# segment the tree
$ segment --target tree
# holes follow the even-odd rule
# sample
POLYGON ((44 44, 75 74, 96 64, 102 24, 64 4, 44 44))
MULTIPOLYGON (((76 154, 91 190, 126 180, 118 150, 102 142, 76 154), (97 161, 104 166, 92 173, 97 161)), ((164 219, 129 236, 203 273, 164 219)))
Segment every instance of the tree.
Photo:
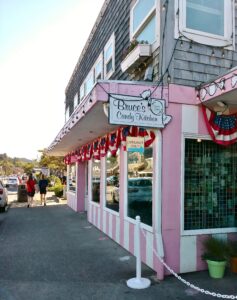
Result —
POLYGON ((64 162, 63 157, 61 157, 49 156, 43 153, 39 162, 39 166, 42 167, 46 167, 50 169, 50 173, 56 175, 63 175, 63 174, 66 170, 66 166, 64 162))

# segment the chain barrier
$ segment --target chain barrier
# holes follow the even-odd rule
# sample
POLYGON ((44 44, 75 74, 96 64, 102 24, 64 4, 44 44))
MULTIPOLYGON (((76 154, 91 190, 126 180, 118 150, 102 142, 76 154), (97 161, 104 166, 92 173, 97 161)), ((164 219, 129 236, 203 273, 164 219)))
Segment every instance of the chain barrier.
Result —
MULTIPOLYGON (((189 287, 201 293, 215 297, 219 298, 228 299, 237 299, 237 296, 235 295, 227 295, 209 291, 201 288, 191 283, 183 278, 179 275, 171 268, 166 264, 162 257, 160 257, 156 250, 148 242, 148 245, 152 250, 161 263, 163 264, 166 269, 180 281, 189 287)), ((142 228, 141 229, 142 233, 146 239, 146 234, 142 228)))

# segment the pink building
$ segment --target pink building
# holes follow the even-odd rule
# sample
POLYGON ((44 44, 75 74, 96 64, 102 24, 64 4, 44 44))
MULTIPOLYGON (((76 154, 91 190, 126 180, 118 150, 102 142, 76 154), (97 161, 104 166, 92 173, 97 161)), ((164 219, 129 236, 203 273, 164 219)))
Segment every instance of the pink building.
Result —
POLYGON ((48 149, 48 154, 65 156, 68 172, 67 200, 70 207, 77 212, 87 211, 88 221, 98 228, 134 255, 134 228, 136 215, 140 215, 144 234, 141 232, 142 250, 142 261, 156 271, 160 279, 169 274, 160 262, 157 256, 161 257, 175 272, 182 273, 207 269, 202 259, 202 241, 210 234, 226 239, 235 238, 237 221, 237 174, 236 137, 237 139, 236 90, 237 77, 235 68, 231 69, 235 61, 234 41, 229 33, 235 31, 220 22, 217 29, 210 27, 205 28, 197 20, 192 23, 189 19, 192 13, 203 14, 203 21, 214 23, 220 18, 214 12, 218 11, 231 16, 235 13, 228 0, 224 10, 213 2, 213 9, 205 11, 190 1, 185 1, 187 8, 186 14, 182 15, 182 6, 176 19, 172 18, 176 11, 178 0, 173 4, 166 1, 165 11, 161 9, 162 3, 156 0, 147 2, 137 0, 120 4, 116 3, 115 7, 108 0, 104 5, 66 89, 66 123, 48 149), (123 35, 127 41, 147 34, 148 42, 137 43, 131 51, 121 58, 123 35), (178 37, 176 30, 183 17, 187 18, 186 27, 181 28, 178 37), (123 25, 119 21, 130 17, 130 25, 123 25), (153 37, 146 33, 154 24, 155 32, 153 37), (105 33, 104 42, 99 38, 102 28, 105 33), (130 36, 126 35, 126 26, 130 26, 130 36), (98 50, 96 54, 92 51, 96 45, 98 50), (162 24, 158 33, 157 23, 162 24), (138 26, 137 32, 131 25, 138 26), (145 5, 144 13, 140 9, 145 5), (170 20, 168 27, 166 20, 170 20))

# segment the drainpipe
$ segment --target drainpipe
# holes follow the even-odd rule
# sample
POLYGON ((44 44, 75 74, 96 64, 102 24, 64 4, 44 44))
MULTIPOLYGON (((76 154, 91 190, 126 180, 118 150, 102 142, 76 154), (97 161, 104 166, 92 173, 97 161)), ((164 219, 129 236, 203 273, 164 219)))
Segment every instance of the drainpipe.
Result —
MULTIPOLYGON (((156 134, 154 154, 155 156, 155 169, 154 176, 155 174, 154 182, 157 182, 158 186, 158 188, 157 189, 155 185, 154 188, 154 199, 157 199, 157 202, 155 202, 154 207, 154 217, 155 215, 154 230, 155 230, 154 235, 155 241, 156 251, 161 258, 164 259, 164 249, 163 245, 162 228, 162 177, 162 161, 163 163, 162 156, 162 135, 160 130, 158 130, 154 133, 156 134)), ((158 258, 157 257, 159 263, 157 273, 157 277, 160 281, 164 279, 164 265, 160 262, 158 258)))

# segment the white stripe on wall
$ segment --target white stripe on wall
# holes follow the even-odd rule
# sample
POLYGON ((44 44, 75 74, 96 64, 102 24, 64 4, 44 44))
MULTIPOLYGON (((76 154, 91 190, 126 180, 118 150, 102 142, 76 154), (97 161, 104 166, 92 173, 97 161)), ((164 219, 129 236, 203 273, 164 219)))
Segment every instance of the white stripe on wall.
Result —
POLYGON ((96 208, 97 207, 93 206, 93 224, 96 225, 96 208))
POLYGON ((153 247, 153 233, 147 231, 146 234, 146 263, 149 267, 153 268, 153 249, 152 251, 153 247))
POLYGON ((100 208, 98 208, 97 213, 98 214, 97 219, 97 226, 100 230, 101 227, 100 222, 101 211, 100 208))
POLYGON ((197 249, 196 241, 196 236, 182 236, 180 242, 180 273, 182 273, 196 271, 197 249))
POLYGON ((106 211, 103 211, 103 232, 106 233, 107 232, 106 229, 106 211))
POLYGON ((113 218, 112 214, 109 214, 109 237, 112 238, 112 233, 113 225, 112 218, 113 218))
POLYGON ((198 133, 198 106, 186 105, 182 105, 182 132, 191 133, 198 133))
POLYGON ((116 217, 116 235, 115 239, 117 243, 120 243, 120 221, 119 217, 116 217))
POLYGON ((126 220, 124 223, 124 248, 127 250, 129 250, 129 224, 126 220))

